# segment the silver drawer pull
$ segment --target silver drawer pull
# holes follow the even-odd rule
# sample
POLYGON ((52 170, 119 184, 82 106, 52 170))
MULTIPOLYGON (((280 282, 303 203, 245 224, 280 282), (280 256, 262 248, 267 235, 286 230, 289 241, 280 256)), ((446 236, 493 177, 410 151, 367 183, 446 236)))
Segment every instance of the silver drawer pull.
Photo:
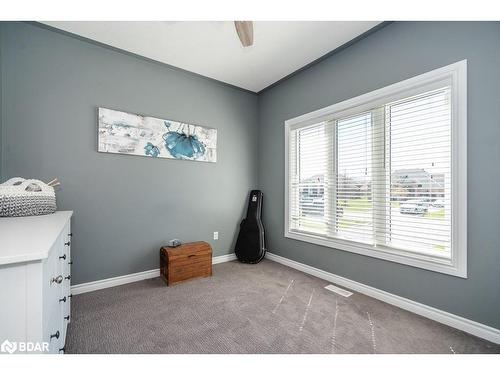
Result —
POLYGON ((64 278, 65 279, 70 280, 71 279, 71 275, 69 275, 64 278))
POLYGON ((66 258, 66 254, 62 255, 64 256, 59 256, 59 259, 61 259, 65 260, 66 258))
POLYGON ((55 334, 50 335, 50 341, 53 337, 54 338, 58 339, 60 335, 59 329, 55 334))
POLYGON ((65 242, 64 245, 66 246, 70 246, 71 244, 71 242, 69 241, 67 242, 65 242))
POLYGON ((54 277, 52 278, 51 283, 51 284, 54 283, 61 284, 64 279, 62 275, 58 275, 60 276, 54 277))

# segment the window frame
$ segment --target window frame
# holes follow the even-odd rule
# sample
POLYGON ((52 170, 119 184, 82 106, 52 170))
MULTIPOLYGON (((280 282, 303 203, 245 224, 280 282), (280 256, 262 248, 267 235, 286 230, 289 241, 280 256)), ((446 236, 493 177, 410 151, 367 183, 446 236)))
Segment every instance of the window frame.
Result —
POLYGON ((284 237, 355 253, 463 278, 467 278, 467 60, 463 60, 379 89, 332 105, 285 121, 285 192, 284 237), (289 167, 289 137, 291 131, 307 126, 344 117, 376 108, 382 105, 438 88, 444 85, 451 85, 451 187, 452 191, 451 204, 451 259, 445 259, 405 250, 372 245, 344 239, 328 237, 290 230, 289 184, 290 180, 289 167))

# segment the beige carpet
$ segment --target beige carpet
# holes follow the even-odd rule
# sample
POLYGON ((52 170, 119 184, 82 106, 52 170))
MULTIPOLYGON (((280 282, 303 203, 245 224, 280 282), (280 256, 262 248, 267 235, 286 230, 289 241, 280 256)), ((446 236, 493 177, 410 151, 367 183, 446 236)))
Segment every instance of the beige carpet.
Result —
POLYGON ((496 345, 358 293, 346 298, 324 289, 327 282, 265 259, 261 264, 249 265, 233 262, 214 265, 214 277, 195 280, 168 288, 160 278, 152 279, 75 296, 72 303, 72 318, 67 339, 67 353, 450 353, 500 353, 500 346, 496 345))

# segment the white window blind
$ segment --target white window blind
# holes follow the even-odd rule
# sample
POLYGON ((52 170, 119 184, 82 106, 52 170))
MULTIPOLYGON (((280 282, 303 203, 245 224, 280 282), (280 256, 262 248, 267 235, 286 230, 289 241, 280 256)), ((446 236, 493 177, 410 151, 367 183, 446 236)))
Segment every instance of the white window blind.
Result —
POLYGON ((403 250, 420 252, 444 258, 450 258, 451 225, 451 126, 450 87, 444 87, 351 116, 297 129, 291 135, 292 170, 291 213, 292 226, 294 230, 321 234, 380 246, 395 247, 403 250))
POLYGON ((417 97, 391 104, 386 107, 389 135, 390 191, 390 205, 386 243, 391 246, 409 250, 418 251, 441 257, 450 258, 451 254, 451 125, 450 88, 446 87, 417 97))
MULTIPOLYGON (((288 188, 286 233, 297 239, 320 239, 317 243, 345 249, 361 249, 363 254, 383 253, 387 259, 394 260, 391 254, 414 259, 457 267, 458 240, 454 250, 453 242, 454 236, 453 224, 458 222, 452 215, 465 207, 457 207, 458 189, 453 173, 457 173, 458 161, 453 161, 453 113, 452 99, 454 87, 454 79, 444 80, 414 89, 409 87, 406 95, 400 89, 396 96, 388 95, 386 100, 374 100, 372 105, 365 103, 322 116, 320 121, 299 121, 288 129, 288 188)), ((460 191, 463 199, 463 186, 460 191)))
POLYGON ((374 212, 372 192, 373 170, 373 140, 375 135, 373 127, 372 114, 368 112, 335 121, 336 131, 337 160, 336 165, 336 206, 335 231, 332 235, 361 242, 374 243, 374 222, 373 218, 374 212))
POLYGON ((330 196, 332 186, 331 165, 333 161, 330 128, 326 123, 322 123, 300 129, 291 135, 291 151, 294 156, 291 160, 291 198, 293 202, 291 209, 292 227, 296 230, 322 234, 326 235, 331 221, 330 213, 328 209, 331 205, 330 196))

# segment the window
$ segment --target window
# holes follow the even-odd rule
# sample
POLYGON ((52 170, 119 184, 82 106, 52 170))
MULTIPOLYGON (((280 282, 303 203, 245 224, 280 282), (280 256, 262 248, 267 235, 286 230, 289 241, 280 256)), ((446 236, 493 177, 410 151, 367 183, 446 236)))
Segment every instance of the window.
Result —
POLYGON ((466 278, 466 61, 457 63, 293 119, 286 121, 286 170, 285 237, 301 240, 466 278))

